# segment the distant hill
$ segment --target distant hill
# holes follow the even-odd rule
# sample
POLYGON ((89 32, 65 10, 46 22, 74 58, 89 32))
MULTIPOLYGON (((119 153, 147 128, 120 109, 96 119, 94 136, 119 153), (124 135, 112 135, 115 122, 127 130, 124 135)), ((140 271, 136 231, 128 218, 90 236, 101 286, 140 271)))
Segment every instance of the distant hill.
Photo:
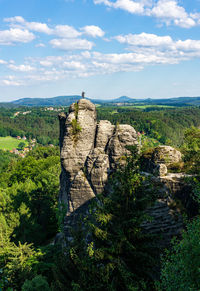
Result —
MULTIPOLYGON (((162 99, 150 99, 152 98, 144 99, 135 99, 125 96, 121 96, 121 97, 113 99, 106 100, 100 99, 93 99, 87 98, 96 104, 109 105, 113 105, 117 103, 125 103, 134 104, 141 105, 139 104, 148 105, 153 105, 151 106, 157 105, 180 106, 200 106, 200 97, 181 97, 162 99)), ((0 103, 0 107, 7 107, 30 106, 68 106, 73 103, 78 101, 81 97, 80 95, 71 95, 69 96, 60 96, 48 98, 25 98, 19 99, 8 103, 0 103)))
POLYGON ((122 96, 120 97, 115 99, 110 101, 110 102, 117 103, 131 102, 135 102, 137 100, 126 96, 122 96))
POLYGON ((82 97, 77 95, 73 95, 71 96, 60 96, 49 98, 25 98, 10 102, 16 105, 23 106, 67 106, 77 101, 82 97))
POLYGON ((144 104, 153 105, 163 105, 180 106, 199 106, 200 104, 200 97, 176 97, 176 98, 158 99, 148 99, 141 101, 144 102, 146 103, 144 104))

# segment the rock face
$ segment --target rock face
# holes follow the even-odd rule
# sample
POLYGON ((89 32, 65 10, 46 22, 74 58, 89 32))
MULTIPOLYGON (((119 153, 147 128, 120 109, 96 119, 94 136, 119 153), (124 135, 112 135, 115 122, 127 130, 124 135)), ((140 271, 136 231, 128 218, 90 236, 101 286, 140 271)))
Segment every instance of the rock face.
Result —
POLYGON ((168 171, 168 167, 180 163, 182 160, 182 156, 181 152, 170 146, 159 146, 155 148, 154 148, 152 152, 147 154, 146 158, 144 155, 144 171, 152 173, 156 176, 164 176, 166 175, 168 171))
POLYGON ((183 229, 184 225, 182 214, 186 212, 189 217, 197 215, 198 211, 198 207, 197 203, 193 200, 190 194, 191 192, 191 186, 185 182, 185 178, 191 177, 182 173, 171 173, 164 176, 156 177, 146 173, 146 175, 151 176, 152 182, 156 183, 159 187, 158 198, 154 206, 149 209, 148 208, 148 212, 153 219, 151 222, 145 223, 143 225, 144 230, 149 233, 159 235, 159 246, 162 248, 168 247, 173 236, 180 237, 183 229))
POLYGON ((126 149, 126 145, 138 145, 136 131, 129 125, 120 125, 114 126, 108 121, 101 121, 97 124, 96 117, 96 110, 94 104, 85 99, 80 99, 77 104, 72 104, 69 109, 69 114, 59 114, 60 124, 60 136, 61 158, 61 187, 59 201, 67 206, 67 210, 66 229, 68 223, 73 224, 75 213, 78 213, 81 208, 87 207, 88 202, 98 194, 102 193, 105 186, 109 175, 116 167, 120 163, 122 163, 121 157, 130 152, 126 149))
POLYGON ((152 157, 152 161, 156 164, 164 164, 167 166, 173 163, 177 163, 181 161, 182 159, 182 157, 181 152, 170 146, 159 146, 157 147, 156 147, 153 153, 152 157))
MULTIPOLYGON (((130 153, 125 146, 135 145, 138 146, 136 130, 129 125, 120 125, 114 126, 108 121, 103 120, 97 123, 95 106, 89 100, 81 99, 78 103, 72 104, 69 109, 69 114, 59 114, 60 124, 61 173, 60 180, 60 195, 59 199, 61 204, 67 206, 67 213, 64 225, 65 238, 70 239, 70 228, 76 225, 77 217, 87 212, 89 201, 105 189, 108 177, 116 168, 118 164, 122 165, 124 161, 123 156, 130 153)), ((195 206, 189 195, 190 190, 188 185, 184 181, 184 174, 167 174, 167 167, 172 163, 176 163, 181 161, 181 153, 173 148, 168 146, 159 146, 150 154, 148 161, 144 163, 144 172, 152 172, 143 174, 150 176, 152 182, 159 184, 158 199, 154 207, 147 211, 155 218, 152 222, 142 225, 147 232, 160 234, 163 238, 160 243, 163 247, 167 246, 174 235, 179 235, 183 227, 183 223, 180 210, 181 206, 177 203, 177 198, 185 209, 190 209, 194 212, 196 211, 195 206)))

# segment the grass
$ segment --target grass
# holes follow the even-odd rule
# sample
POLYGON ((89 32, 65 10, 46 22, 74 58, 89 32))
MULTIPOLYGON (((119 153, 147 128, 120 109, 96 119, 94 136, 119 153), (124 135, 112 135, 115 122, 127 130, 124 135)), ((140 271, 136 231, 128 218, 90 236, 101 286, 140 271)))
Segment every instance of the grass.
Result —
POLYGON ((28 143, 26 140, 20 139, 22 140, 16 140, 18 139, 8 136, 6 137, 0 137, 0 149, 5 150, 11 150, 18 147, 18 146, 20 142, 24 142, 26 145, 27 147, 28 143))

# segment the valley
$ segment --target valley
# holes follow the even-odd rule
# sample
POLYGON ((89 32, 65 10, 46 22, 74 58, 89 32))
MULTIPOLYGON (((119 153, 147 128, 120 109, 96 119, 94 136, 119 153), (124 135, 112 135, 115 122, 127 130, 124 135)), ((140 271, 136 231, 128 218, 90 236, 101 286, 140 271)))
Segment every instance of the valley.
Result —
MULTIPOLYGON (((47 290, 74 290, 74 284, 84 290, 112 290, 109 288, 128 290, 134 286, 135 290, 170 290, 170 280, 174 280, 173 273, 169 268, 180 267, 179 256, 184 260, 185 270, 181 278, 186 277, 191 266, 188 262, 194 254, 190 251, 186 258, 183 250, 174 257, 174 253, 165 253, 164 249, 169 247, 173 236, 179 239, 172 244, 175 253, 179 248, 179 241, 183 234, 182 245, 186 247, 191 235, 196 238, 192 244, 196 249, 197 256, 200 249, 196 245, 199 235, 199 199, 200 129, 200 106, 186 106, 119 104, 92 104, 88 99, 82 99, 70 106, 0 107, 0 267, 3 271, 0 283, 4 290, 25 290, 35 284, 43 284, 47 290), (130 281, 124 280, 124 274, 130 274, 130 281), (160 260, 160 256, 167 255, 169 259, 160 260), (183 220, 184 216, 188 216, 188 223, 183 220), (183 231, 188 228, 188 233, 183 231)), ((187 278, 184 289, 193 284, 192 278, 187 278)), ((199 267, 199 260, 191 267, 194 273, 199 267)))

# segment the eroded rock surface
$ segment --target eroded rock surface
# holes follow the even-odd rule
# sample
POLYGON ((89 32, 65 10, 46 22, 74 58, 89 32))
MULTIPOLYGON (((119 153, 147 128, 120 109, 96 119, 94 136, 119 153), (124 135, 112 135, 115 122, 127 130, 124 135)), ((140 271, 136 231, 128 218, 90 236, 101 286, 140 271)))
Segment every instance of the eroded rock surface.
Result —
POLYGON ((72 218, 75 212, 78 212, 80 208, 87 204, 91 199, 104 190, 109 175, 116 167, 120 163, 122 163, 121 157, 130 153, 126 148, 127 145, 138 145, 136 131, 129 125, 122 125, 114 126, 108 121, 101 121, 97 124, 96 117, 96 107, 88 100, 82 99, 76 104, 72 104, 69 109, 69 114, 60 114, 60 136, 61 158, 61 166, 62 170, 61 175, 60 203, 67 204, 67 218, 71 225, 72 223, 72 218))
POLYGON ((152 157, 152 161, 156 164, 164 164, 167 166, 173 163, 177 163, 181 161, 182 159, 182 157, 181 152, 170 146, 159 146, 157 147, 156 147, 153 153, 152 157))
MULTIPOLYGON (((67 212, 64 229, 66 238, 70 240, 70 228, 76 225, 77 217, 88 212, 88 204, 92 198, 104 191, 110 174, 116 169, 117 165, 122 165, 124 161, 123 156, 130 153, 125 146, 138 145, 136 131, 129 125, 120 125, 114 126, 108 121, 103 120, 97 123, 95 106, 88 100, 82 99, 77 103, 70 106, 68 114, 60 113, 60 137, 61 159, 60 194, 59 200, 63 205, 67 206, 67 212)), ((185 174, 167 174, 167 167, 171 164, 181 162, 181 153, 172 147, 166 146, 159 146, 153 151, 144 164, 144 175, 150 176, 152 183, 157 183, 160 185, 158 189, 158 199, 155 206, 148 210, 151 215, 155 219, 150 223, 145 223, 143 226, 146 231, 152 233, 161 234, 162 239, 160 243, 163 247, 167 246, 174 235, 179 235, 183 227, 183 223, 180 208, 182 207, 196 211, 192 201, 189 195, 190 190, 188 185, 184 181, 185 174), (177 199, 182 202, 178 205, 177 199)))

